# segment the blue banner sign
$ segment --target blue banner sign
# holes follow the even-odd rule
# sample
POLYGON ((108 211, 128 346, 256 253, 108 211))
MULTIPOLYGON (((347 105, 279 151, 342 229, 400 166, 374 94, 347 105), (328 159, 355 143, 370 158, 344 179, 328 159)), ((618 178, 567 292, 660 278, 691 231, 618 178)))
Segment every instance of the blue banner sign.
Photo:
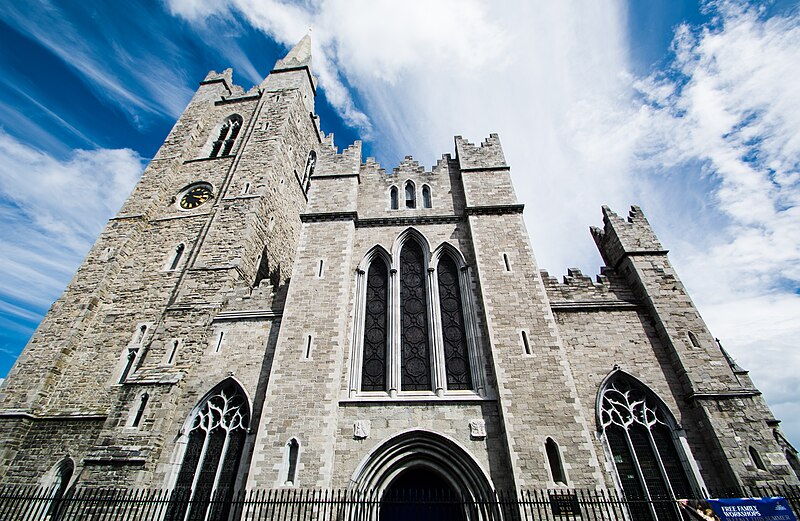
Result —
POLYGON ((769 497, 767 498, 740 498, 718 499, 707 499, 708 504, 721 521, 798 521, 786 499, 781 497, 769 497))

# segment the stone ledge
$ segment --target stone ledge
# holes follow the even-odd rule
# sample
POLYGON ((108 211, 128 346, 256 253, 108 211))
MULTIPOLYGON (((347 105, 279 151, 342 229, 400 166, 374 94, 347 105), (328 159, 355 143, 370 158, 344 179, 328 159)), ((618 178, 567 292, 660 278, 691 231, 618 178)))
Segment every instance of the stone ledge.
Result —
POLYGON ((550 308, 554 311, 569 312, 592 311, 619 310, 637 310, 641 309, 640 305, 634 302, 610 300, 600 300, 596 301, 583 301, 561 302, 551 302, 550 308))
POLYGON ((224 311, 217 314, 212 320, 212 322, 245 320, 272 320, 281 318, 282 314, 269 309, 257 309, 255 310, 238 310, 224 311))
POLYGON ((524 204, 510 204, 506 205, 497 205, 475 206, 467 206, 464 211, 467 216, 476 215, 493 215, 514 214, 523 213, 524 209, 524 204))

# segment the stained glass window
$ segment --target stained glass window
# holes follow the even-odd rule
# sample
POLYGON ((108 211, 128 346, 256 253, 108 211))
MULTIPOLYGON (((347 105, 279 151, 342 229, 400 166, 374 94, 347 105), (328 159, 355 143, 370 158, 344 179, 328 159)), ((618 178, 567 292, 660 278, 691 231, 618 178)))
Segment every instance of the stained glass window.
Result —
POLYGON ((456 264, 449 255, 445 255, 439 262, 437 271, 441 318, 447 388, 451 390, 467 390, 472 388, 472 382, 469 363, 458 271, 456 264))
POLYGON ((672 503, 652 500, 689 497, 691 490, 690 480, 679 456, 679 450, 673 438, 673 427, 666 410, 646 388, 626 378, 616 377, 603 391, 601 397, 601 423, 614 459, 614 463, 625 494, 629 499, 642 499, 652 501, 631 508, 632 517, 637 520, 677 520, 681 517, 672 503))
POLYGON ((405 391, 431 390, 431 379, 427 316, 426 273, 422 249, 416 241, 410 239, 403 247, 400 257, 401 338, 401 389, 405 391))
POLYGON ((366 303, 364 331, 364 340, 361 390, 366 391, 381 391, 386 389, 387 332, 388 269, 383 259, 376 257, 371 264, 367 276, 366 303))
POLYGON ((243 391, 235 382, 229 381, 222 385, 206 399, 197 410, 192 420, 185 452, 166 517, 169 521, 206 519, 212 498, 216 499, 210 518, 223 519, 227 517, 224 504, 231 500, 247 428, 249 424, 249 405, 243 391))

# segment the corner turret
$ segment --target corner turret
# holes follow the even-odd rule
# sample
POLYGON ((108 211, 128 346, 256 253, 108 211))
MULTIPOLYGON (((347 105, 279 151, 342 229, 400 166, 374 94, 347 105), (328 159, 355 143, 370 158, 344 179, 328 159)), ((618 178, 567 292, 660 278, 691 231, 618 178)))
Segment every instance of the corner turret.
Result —
POLYGON ((596 227, 590 227, 590 231, 605 262, 609 267, 616 268, 621 260, 628 255, 655 254, 664 254, 668 253, 661 244, 639 206, 632 206, 627 219, 623 219, 607 206, 602 207, 604 226, 602 230, 596 227))

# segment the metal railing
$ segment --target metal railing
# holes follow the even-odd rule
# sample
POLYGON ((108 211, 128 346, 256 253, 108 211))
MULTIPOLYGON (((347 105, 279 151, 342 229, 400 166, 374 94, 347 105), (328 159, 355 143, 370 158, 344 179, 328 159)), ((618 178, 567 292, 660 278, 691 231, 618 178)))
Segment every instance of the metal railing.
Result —
MULTIPOLYGON (((78 489, 61 495, 58 490, 26 486, 5 486, 0 489, 0 521, 62 520, 115 521, 161 520, 165 521, 226 520, 329 520, 334 521, 401 520, 411 519, 415 521, 455 519, 463 520, 566 521, 654 521, 654 512, 659 521, 680 521, 685 517, 674 499, 634 499, 621 497, 612 492, 579 489, 498 491, 487 497, 466 497, 447 491, 399 491, 379 497, 375 494, 344 490, 298 489, 260 490, 197 501, 179 493, 166 490, 132 489, 78 489)), ((796 514, 800 514, 800 487, 793 486, 747 488, 714 492, 708 497, 785 497, 796 514)))

